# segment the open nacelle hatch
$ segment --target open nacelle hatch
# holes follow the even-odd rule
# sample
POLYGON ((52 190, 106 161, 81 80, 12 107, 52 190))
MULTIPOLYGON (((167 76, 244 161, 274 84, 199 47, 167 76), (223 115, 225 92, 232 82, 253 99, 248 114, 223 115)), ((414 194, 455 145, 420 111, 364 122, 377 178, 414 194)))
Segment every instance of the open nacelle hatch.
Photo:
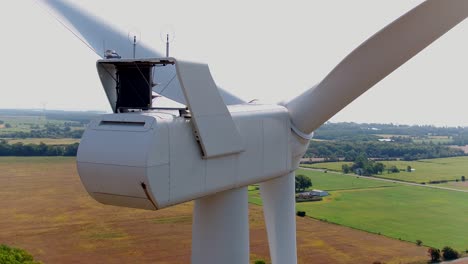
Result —
POLYGON ((116 108, 120 111, 126 109, 151 107, 152 81, 152 66, 150 65, 134 63, 134 65, 130 64, 118 65, 116 67, 117 84, 116 88, 118 97, 117 96, 116 108))
POLYGON ((105 91, 114 113, 125 112, 131 109, 136 109, 147 110, 151 108, 153 99, 152 90, 155 84, 153 78, 156 65, 166 66, 175 64, 175 60, 171 58, 165 58, 163 59, 106 59, 97 61, 97 67, 99 75, 105 91))
POLYGON ((204 64, 182 61, 178 61, 173 58, 158 58, 154 59, 112 59, 98 60, 97 65, 98 71, 107 96, 114 112, 119 113, 134 109, 148 110, 152 109, 152 102, 153 72, 156 66, 175 65, 175 74, 182 90, 191 116, 191 123, 195 139, 199 144, 203 159, 207 159, 240 153, 244 150, 242 139, 229 111, 221 96, 209 70, 208 65, 204 64))

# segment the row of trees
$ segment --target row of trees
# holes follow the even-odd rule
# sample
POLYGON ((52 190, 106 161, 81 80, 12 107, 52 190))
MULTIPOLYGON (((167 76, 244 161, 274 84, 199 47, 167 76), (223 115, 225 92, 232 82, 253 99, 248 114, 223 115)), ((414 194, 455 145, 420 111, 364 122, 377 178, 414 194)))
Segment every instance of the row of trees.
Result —
POLYGON ((403 135, 413 137, 425 138, 429 135, 436 136, 458 137, 465 134, 468 140, 468 127, 447 127, 425 126, 417 126, 386 124, 367 123, 361 124, 349 122, 337 123, 330 123, 330 122, 323 125, 315 131, 313 138, 331 140, 351 140, 355 139, 360 140, 367 138, 371 140, 375 134, 380 134, 403 135))
POLYGON ((354 162, 351 166, 344 164, 342 166, 342 170, 345 174, 346 173, 354 172, 360 175, 368 176, 378 174, 382 174, 386 166, 382 163, 373 161, 373 160, 368 159, 367 155, 365 153, 361 153, 361 154, 357 156, 354 162))
POLYGON ((444 260, 453 260, 459 258, 460 254, 454 249, 450 247, 447 246, 443 248, 442 251, 436 248, 430 248, 428 249, 428 253, 431 258, 431 261, 434 262, 439 262, 442 256, 444 260))
POLYGON ((370 157, 384 159, 389 159, 402 158, 405 160, 413 160, 435 158, 459 156, 465 155, 462 150, 448 147, 448 146, 436 144, 420 144, 410 143, 388 142, 358 141, 315 141, 310 144, 305 157, 319 157, 327 159, 329 161, 337 161, 341 158, 347 161, 355 161, 356 157, 361 153, 365 153, 370 157))
POLYGON ((22 131, 18 131, 7 133, 3 133, 1 137, 8 138, 81 138, 84 131, 83 129, 73 129, 69 126, 62 126, 55 124, 46 124, 44 128, 40 129, 32 129, 28 132, 22 131))
POLYGON ((452 144, 455 145, 463 146, 468 145, 468 132, 453 137, 452 140, 452 144))
POLYGON ((76 156, 78 147, 78 143, 67 145, 48 145, 41 142, 40 144, 24 144, 20 142, 13 144, 9 144, 4 140, 0 140, 0 156, 76 156))

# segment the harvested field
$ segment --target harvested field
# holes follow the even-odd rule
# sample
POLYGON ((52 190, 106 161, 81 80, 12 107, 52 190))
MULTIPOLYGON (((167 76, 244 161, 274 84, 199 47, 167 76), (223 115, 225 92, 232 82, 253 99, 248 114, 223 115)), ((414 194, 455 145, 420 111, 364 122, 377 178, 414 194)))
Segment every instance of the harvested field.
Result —
MULTIPOLYGON (((188 203, 156 212, 123 208, 101 205, 90 198, 82 186, 76 171, 74 159, 58 157, 48 158, 25 158, 7 157, 0 160, 0 242, 13 246, 24 248, 46 264, 51 263, 189 263, 191 239, 191 218, 192 204, 188 203)), ((370 263, 377 261, 388 263, 405 263, 427 259, 426 248, 376 235, 307 218, 297 218, 297 226, 299 263, 370 263)), ((269 252, 261 207, 251 204, 250 210, 251 244, 251 260, 268 259, 269 252)))

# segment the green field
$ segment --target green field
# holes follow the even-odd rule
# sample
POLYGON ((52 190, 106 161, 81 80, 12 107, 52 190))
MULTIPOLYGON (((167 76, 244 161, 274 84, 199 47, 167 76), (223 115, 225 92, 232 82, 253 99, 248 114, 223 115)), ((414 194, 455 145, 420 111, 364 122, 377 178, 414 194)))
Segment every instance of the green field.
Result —
MULTIPOLYGON (((317 188, 328 191, 358 189, 377 188, 392 187, 399 184, 398 183, 394 183, 382 181, 369 180, 361 177, 352 177, 344 175, 333 175, 334 177, 320 177, 321 175, 328 175, 317 171, 313 171, 299 170, 296 175, 303 174, 312 178, 313 183, 312 190, 317 188), (320 185, 317 186, 315 182, 315 176, 320 178, 320 185)), ((249 186, 249 203, 260 205, 262 204, 260 194, 257 186, 249 186)))
MULTIPOLYGON (((468 194, 459 192, 434 189, 424 187, 406 186, 396 183, 394 187, 386 188, 371 188, 355 190, 340 190, 331 192, 332 195, 320 202, 297 203, 297 209, 306 211, 308 215, 331 222, 363 230, 413 242, 418 239, 422 240, 424 244, 440 248, 448 244, 460 250, 468 249, 468 194)), ((315 187, 321 189, 330 188, 331 178, 341 178, 346 176, 304 171, 300 172, 310 176, 315 187)), ((339 189, 350 184, 339 184, 334 188, 339 189)), ((374 180, 358 179, 363 182, 374 180)))
POLYGON ((430 138, 416 139, 412 139, 413 143, 419 143, 417 144, 426 143, 441 144, 445 144, 452 143, 453 141, 453 139, 448 137, 428 137, 430 138))
POLYGON ((342 171, 342 165, 346 164, 348 165, 352 165, 352 162, 319 162, 321 163, 306 164, 302 164, 299 166, 307 168, 323 169, 340 172, 342 171))
POLYGON ((63 122, 55 121, 57 120, 52 120, 48 121, 45 117, 41 116, 0 116, 0 120, 4 121, 6 125, 7 124, 9 124, 12 126, 10 128, 6 128, 3 126, 0 130, 0 135, 4 133, 19 132, 27 132, 31 130, 31 126, 37 126, 42 127, 49 122, 55 123, 59 123, 63 124, 63 122))
POLYGON ((0 115, 0 120, 4 122, 4 124, 0 125, 0 136, 11 133, 20 132, 29 132, 33 129, 44 129, 48 125, 55 125, 59 126, 64 127, 66 123, 77 125, 78 127, 72 125, 70 130, 82 129, 82 125, 75 121, 71 120, 57 120, 48 118, 45 116, 39 114, 30 116, 28 115, 15 115, 11 116, 7 115, 0 115), (11 127, 7 128, 5 124, 9 124, 11 127))
POLYGON ((389 187, 393 187, 399 184, 397 183, 382 181, 370 180, 357 176, 351 176, 339 174, 323 173, 318 171, 304 170, 300 170, 296 172, 296 175, 302 174, 311 177, 313 184, 312 189, 319 189, 329 191, 340 190, 363 189, 372 188, 389 187), (330 175, 330 177, 326 176, 330 175))
MULTIPOLYGON (((151 211, 104 205, 93 200, 84 188, 77 173, 75 158, 69 157, 0 157, 0 243, 23 248, 44 263, 83 263, 83 260, 92 263, 189 263, 192 227, 193 202, 185 203, 158 211, 151 211)), ((426 258, 426 248, 320 221, 306 217, 297 219, 298 263, 377 263, 422 263, 426 258)), ((250 255, 251 263, 255 260, 263 259, 270 264, 268 245, 262 208, 251 204, 249 210, 250 243, 251 247, 250 255)), ((258 186, 250 186, 249 192, 258 195, 258 186)), ((341 181, 345 184, 337 187, 343 188, 349 186, 349 182, 341 181)), ((362 187, 367 181, 354 184, 362 187)))
MULTIPOLYGON (((426 245, 441 248, 448 245, 460 250, 468 249, 468 194, 466 193, 429 188, 425 187, 409 186, 403 184, 382 182, 374 180, 330 173, 323 173, 315 171, 300 170, 296 173, 309 176, 313 183, 313 188, 328 190, 332 194, 320 202, 306 202, 297 204, 297 210, 306 211, 308 216, 334 223, 398 239, 414 242, 419 239, 426 245)), ((258 198, 258 191, 250 191, 250 200, 257 204, 261 202, 258 198)))
POLYGON ((50 164, 54 165, 66 163, 75 162, 76 158, 74 157, 51 156, 37 157, 24 157, 6 156, 4 157, 0 157, 0 163, 2 175, 6 175, 6 171, 7 172, 11 170, 16 172, 23 171, 27 172, 26 168, 20 166, 16 168, 11 168, 7 167, 8 165, 15 164, 15 165, 22 164, 28 165, 28 167, 36 166, 37 167, 32 169, 38 169, 36 168, 45 165, 50 165, 50 164))
POLYGON ((67 145, 77 143, 79 143, 80 139, 66 138, 27 138, 23 139, 5 139, 7 140, 9 144, 13 144, 21 142, 21 143, 26 144, 38 144, 43 143, 49 145, 67 145))
POLYGON ((452 182, 441 184, 435 185, 437 186, 451 188, 453 189, 464 190, 468 191, 468 180, 464 182, 460 181, 456 182, 452 182))
MULTIPOLYGON (((461 178, 462 174, 468 177, 468 156, 464 156, 460 157, 456 157, 435 159, 430 159, 414 161, 382 161, 386 166, 387 168, 393 165, 397 166, 400 169, 405 170, 409 165, 416 171, 410 172, 402 171, 399 173, 395 173, 389 174, 384 172, 382 175, 374 175, 377 177, 387 178, 406 181, 414 182, 418 183, 436 180, 446 180, 453 181, 461 178)), ((306 164, 300 165, 305 167, 326 169, 334 171, 341 171, 341 166, 344 164, 353 164, 349 162, 327 162, 325 163, 306 164)))

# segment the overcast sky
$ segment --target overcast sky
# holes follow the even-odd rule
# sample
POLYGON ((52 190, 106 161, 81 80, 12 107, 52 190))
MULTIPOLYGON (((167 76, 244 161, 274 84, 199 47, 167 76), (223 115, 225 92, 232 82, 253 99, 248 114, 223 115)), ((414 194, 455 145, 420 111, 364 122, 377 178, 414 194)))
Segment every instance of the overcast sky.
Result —
MULTIPOLYGON (((125 33, 136 27, 141 33, 142 42, 164 52, 164 44, 160 39, 160 28, 167 23, 175 29, 176 36, 171 48, 171 56, 178 58, 208 63, 217 84, 246 100, 260 99, 266 102, 277 102, 294 96, 317 83, 350 52, 374 33, 422 1, 397 0, 387 1, 364 0, 342 1, 332 0, 308 1, 144 1, 110 1, 82 0, 78 5, 91 13, 112 24, 125 33)), ((95 69, 95 62, 98 57, 31 0, 0 1, 1 63, 0 108, 41 108, 44 103, 48 109, 99 110, 110 110, 95 69)), ((335 116, 332 121, 376 122, 383 123, 453 125, 468 125, 468 22, 464 21, 335 116)))

